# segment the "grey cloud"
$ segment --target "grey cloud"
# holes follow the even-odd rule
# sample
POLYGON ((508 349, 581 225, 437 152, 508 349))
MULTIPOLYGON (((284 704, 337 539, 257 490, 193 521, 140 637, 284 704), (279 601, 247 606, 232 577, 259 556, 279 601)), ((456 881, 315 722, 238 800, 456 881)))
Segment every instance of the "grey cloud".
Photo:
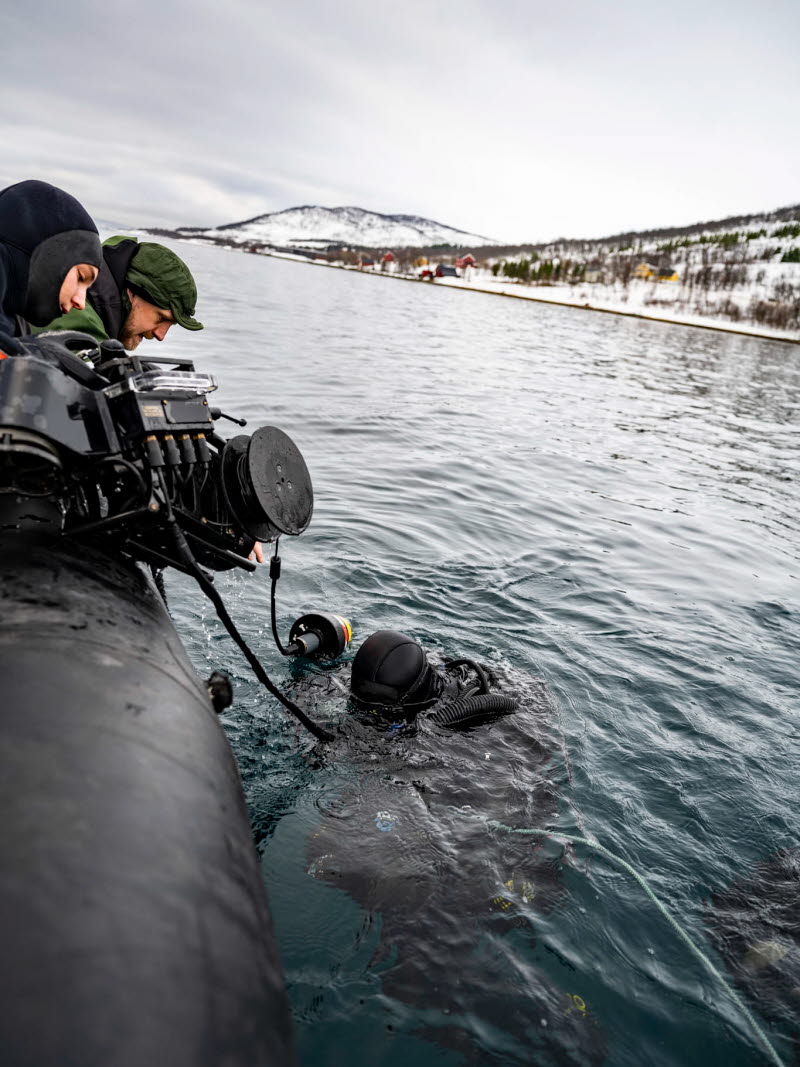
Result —
POLYGON ((796 200, 800 155, 793 129, 798 80, 799 6, 774 0, 766 3, 676 0, 660 7, 624 0, 612 5, 570 0, 558 6, 535 0, 459 0, 458 5, 407 0, 400 6, 353 0, 286 3, 234 0, 223 8, 206 0, 165 4, 144 0, 133 7, 78 0, 67 9, 53 0, 32 0, 0 15, 0 38, 9 43, 0 74, 0 185, 32 175, 62 182, 99 214, 131 224, 215 224, 300 203, 355 204, 376 210, 418 213, 470 230, 518 240, 600 233, 765 208, 796 200))

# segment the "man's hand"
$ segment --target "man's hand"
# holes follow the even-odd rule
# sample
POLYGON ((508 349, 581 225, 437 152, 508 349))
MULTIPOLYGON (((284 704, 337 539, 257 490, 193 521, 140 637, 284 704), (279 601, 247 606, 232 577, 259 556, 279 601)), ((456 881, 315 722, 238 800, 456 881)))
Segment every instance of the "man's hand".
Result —
POLYGON ((263 545, 259 542, 256 542, 248 558, 252 561, 259 563, 264 563, 263 545))

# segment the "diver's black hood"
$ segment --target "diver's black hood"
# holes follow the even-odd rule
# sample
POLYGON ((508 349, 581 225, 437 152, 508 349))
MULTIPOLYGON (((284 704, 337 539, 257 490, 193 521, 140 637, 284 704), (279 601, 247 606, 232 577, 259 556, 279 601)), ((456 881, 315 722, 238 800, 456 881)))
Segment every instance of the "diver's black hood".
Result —
POLYGON ((100 268, 102 261, 102 249, 96 225, 81 204, 69 194, 45 182, 30 180, 11 186, 0 192, 0 322, 19 314, 37 327, 46 325, 60 314, 59 293, 66 274, 75 264, 84 263, 100 268))
POLYGON ((394 630, 382 630, 372 634, 363 643, 353 661, 351 677, 351 695, 357 702, 404 708, 414 713, 428 706, 439 696, 442 686, 441 680, 431 666, 423 649, 413 638, 394 630))

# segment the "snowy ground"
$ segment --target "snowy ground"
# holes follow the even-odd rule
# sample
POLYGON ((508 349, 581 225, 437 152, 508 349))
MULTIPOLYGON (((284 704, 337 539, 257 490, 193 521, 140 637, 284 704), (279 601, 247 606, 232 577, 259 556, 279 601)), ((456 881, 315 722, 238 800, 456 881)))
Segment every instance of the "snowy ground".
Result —
POLYGON ((491 291, 654 318, 794 340, 800 339, 800 261, 794 263, 800 256, 800 208, 781 209, 786 218, 751 216, 734 230, 724 220, 690 235, 669 240, 633 235, 626 244, 611 238, 593 242, 563 241, 539 248, 536 255, 520 252, 494 262, 493 271, 477 268, 465 283, 491 291), (677 273, 678 281, 642 279, 633 276, 645 264, 677 273), (598 273, 600 280, 592 283, 574 280, 582 271, 598 273), (556 284, 539 285, 543 270, 555 270, 556 284), (531 284, 518 280, 508 266, 523 266, 531 284))
MULTIPOLYGON (((381 271, 379 267, 365 269, 266 250, 262 253, 311 265, 380 274, 384 277, 417 281, 421 284, 431 284, 620 314, 800 343, 800 331, 771 328, 744 318, 734 322, 723 314, 723 302, 732 301, 745 312, 753 297, 769 299, 777 280, 790 278, 794 285, 800 286, 800 264, 761 264, 750 272, 745 284, 729 290, 712 289, 707 292, 696 289, 692 290, 679 283, 632 279, 626 286, 619 282, 546 285, 524 284, 507 278, 495 277, 490 270, 467 268, 466 277, 437 278, 434 282, 421 281, 418 274, 401 274, 397 270, 381 271)), ((184 239, 189 243, 214 243, 198 236, 184 239)))
MULTIPOLYGON (((731 300, 744 309, 763 286, 754 283, 728 292, 711 291, 707 294, 688 294, 685 287, 673 282, 655 282, 633 279, 625 286, 621 284, 528 285, 493 277, 489 271, 469 271, 469 277, 436 279, 434 284, 471 289, 528 299, 607 311, 744 333, 772 337, 800 342, 800 333, 772 328, 746 321, 735 322, 723 316, 719 310, 724 301, 731 300)), ((791 265, 796 267, 800 276, 800 265, 791 265)))

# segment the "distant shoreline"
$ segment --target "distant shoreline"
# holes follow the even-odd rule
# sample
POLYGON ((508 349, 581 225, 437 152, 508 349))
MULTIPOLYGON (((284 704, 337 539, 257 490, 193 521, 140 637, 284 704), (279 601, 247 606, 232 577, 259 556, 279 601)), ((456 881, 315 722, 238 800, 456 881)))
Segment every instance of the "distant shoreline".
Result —
MULTIPOLYGON (((398 273, 369 270, 354 266, 309 258, 284 252, 266 251, 252 252, 232 246, 223 246, 233 251, 275 258, 303 264, 343 270, 355 273, 437 287, 445 287, 450 290, 460 290, 529 301, 581 310, 634 318, 667 324, 714 331, 795 345, 800 345, 800 337, 793 337, 777 333, 766 333, 733 324, 724 325, 710 319, 694 318, 674 318, 583 303, 554 299, 527 292, 510 292, 505 289, 492 289, 458 279, 437 279, 433 281, 398 273)), ((205 241, 201 238, 171 238, 187 243, 204 245, 208 247, 221 247, 214 241, 205 241)))

